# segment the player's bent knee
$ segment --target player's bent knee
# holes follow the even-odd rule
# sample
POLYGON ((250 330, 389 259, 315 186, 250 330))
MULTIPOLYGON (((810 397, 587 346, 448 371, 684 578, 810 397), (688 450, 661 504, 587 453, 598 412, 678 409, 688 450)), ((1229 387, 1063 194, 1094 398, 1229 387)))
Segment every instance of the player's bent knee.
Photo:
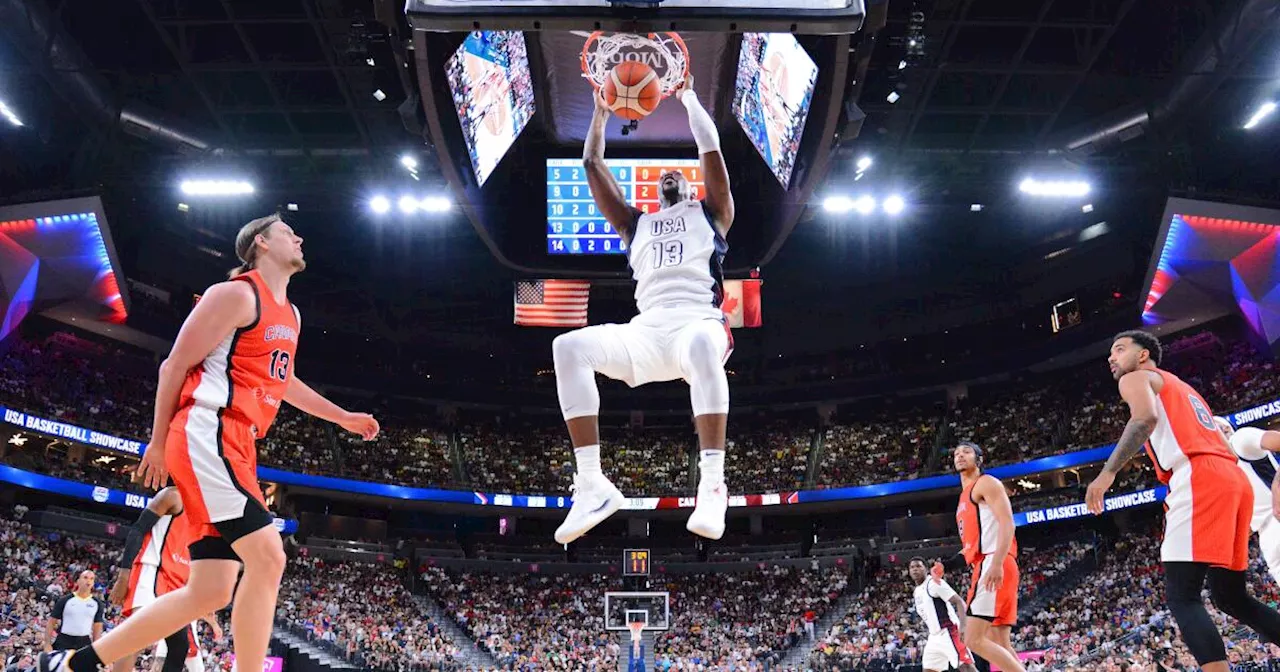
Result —
POLYGON ((244 537, 236 542, 236 551, 245 564, 245 573, 253 572, 265 576, 274 576, 278 579, 283 573, 287 560, 279 534, 271 527, 267 527, 244 537))
POLYGON ((594 344, 589 335, 585 334, 580 329, 557 336, 552 342, 553 360, 557 368, 569 364, 581 364, 590 365, 592 361, 591 353, 594 344))

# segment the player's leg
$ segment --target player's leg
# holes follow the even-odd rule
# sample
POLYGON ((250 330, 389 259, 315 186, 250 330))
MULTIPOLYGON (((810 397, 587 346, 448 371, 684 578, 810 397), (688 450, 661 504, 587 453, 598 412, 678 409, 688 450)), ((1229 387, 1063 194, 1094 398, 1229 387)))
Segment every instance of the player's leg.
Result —
POLYGON ((162 596, 144 610, 139 611, 93 643, 74 652, 58 651, 51 654, 42 654, 39 659, 39 671, 68 670, 75 672, 97 672, 99 665, 110 664, 145 648, 199 616, 224 607, 230 601, 239 569, 239 563, 225 560, 193 560, 187 586, 162 596))
POLYGON ((112 672, 133 672, 135 668, 138 656, 136 652, 126 656, 112 665, 112 672))
POLYGON ((1260 552, 1267 565, 1270 574, 1275 582, 1280 583, 1280 522, 1271 516, 1261 527, 1258 532, 1260 552))
POLYGON ((1007 651, 1012 655, 1016 657, 1017 653, 1011 642, 1011 626, 993 625, 990 629, 989 638, 999 646, 1007 651))
MULTIPOLYGON (((1248 542, 1251 535, 1250 524, 1252 516, 1253 500, 1251 491, 1243 487, 1221 489, 1228 493, 1234 494, 1236 498, 1234 509, 1234 526, 1229 525, 1231 509, 1216 518, 1221 528, 1230 534, 1218 542, 1232 549, 1232 556, 1227 567, 1211 567, 1207 573, 1211 599, 1217 608, 1253 629, 1262 639, 1280 645, 1280 614, 1249 595, 1246 586, 1245 572, 1248 566, 1248 542)), ((1234 471, 1231 476, 1243 476, 1234 471)))
POLYGON ((600 400, 595 378, 597 372, 636 386, 636 358, 643 359, 652 345, 652 338, 646 339, 640 326, 633 324, 619 325, 609 324, 583 328, 560 335, 553 342, 553 356, 559 402, 574 449, 576 469, 572 507, 564 522, 555 532, 557 543, 570 543, 617 511, 626 499, 601 471, 598 419, 600 400))
POLYGON ((996 665, 1002 670, 1021 672, 1025 672, 1025 668, 1014 654, 1004 648, 991 639, 991 623, 982 617, 972 615, 967 617, 964 637, 964 641, 967 647, 987 661, 996 665))
POLYGON ((724 470, 729 392, 724 363, 731 350, 730 335, 722 320, 702 319, 680 328, 672 342, 681 377, 689 384, 692 409, 700 447, 700 477, 695 508, 687 523, 687 530, 706 538, 718 539, 723 535, 728 501, 728 493, 724 470))
POLYGON ((998 589, 996 599, 997 613, 990 632, 992 640, 1017 658, 1017 652, 1011 642, 1011 628, 1016 624, 1018 609, 1018 588, 1020 580, 1020 572, 1014 555, 1007 555, 1003 562, 1004 577, 1002 585, 998 589))
POLYGON ((1167 605, 1177 624, 1184 642, 1201 667, 1207 672, 1228 672, 1225 648, 1221 637, 1201 598, 1201 593, 1209 566, 1203 563, 1174 561, 1164 561, 1163 565, 1166 577, 1166 597, 1167 605))
POLYGON ((161 672, 181 672, 184 668, 187 656, 190 651, 191 641, 190 625, 164 638, 164 645, 163 658, 157 645, 157 658, 163 660, 159 668, 161 672))
MULTIPOLYGON (((267 516, 267 523, 231 542, 231 549, 243 560, 244 568, 236 592, 231 615, 231 630, 238 670, 260 670, 267 653, 273 627, 278 591, 287 560, 280 535, 267 516)), ((179 666, 184 662, 185 656, 176 660, 179 666)), ((198 615, 206 614, 215 609, 210 609, 198 615)))

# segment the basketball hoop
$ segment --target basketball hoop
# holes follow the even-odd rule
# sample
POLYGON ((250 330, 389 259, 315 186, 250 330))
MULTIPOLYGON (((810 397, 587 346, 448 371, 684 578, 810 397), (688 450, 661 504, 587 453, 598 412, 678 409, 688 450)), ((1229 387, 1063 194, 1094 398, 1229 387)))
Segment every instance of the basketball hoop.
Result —
POLYGON ((630 631, 632 648, 634 656, 640 654, 643 631, 646 626, 645 622, 642 621, 628 622, 627 626, 630 631))
POLYGON ((588 37, 581 52, 581 63, 583 75, 597 91, 604 83, 611 69, 623 61, 636 61, 652 67, 658 76, 662 99, 668 98, 687 77, 689 65, 689 52, 682 38, 675 32, 650 33, 646 35, 627 33, 607 33, 603 31, 594 31, 588 37))

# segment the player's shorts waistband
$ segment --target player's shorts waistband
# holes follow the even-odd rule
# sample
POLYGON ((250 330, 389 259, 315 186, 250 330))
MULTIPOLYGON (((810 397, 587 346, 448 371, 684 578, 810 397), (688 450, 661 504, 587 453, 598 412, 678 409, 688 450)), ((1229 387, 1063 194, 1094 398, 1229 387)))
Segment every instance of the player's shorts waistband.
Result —
POLYGON ((665 316, 678 316, 683 317, 687 316, 691 319, 713 319, 723 317, 723 313, 718 307, 708 304, 693 302, 674 302, 661 304, 647 308, 639 313, 638 318, 665 316))

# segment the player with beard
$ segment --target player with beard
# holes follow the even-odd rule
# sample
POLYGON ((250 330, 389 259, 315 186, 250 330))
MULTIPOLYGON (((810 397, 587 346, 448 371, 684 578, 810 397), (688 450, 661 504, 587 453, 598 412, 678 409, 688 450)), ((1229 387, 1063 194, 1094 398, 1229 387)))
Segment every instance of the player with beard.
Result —
POLYGON ((923 558, 916 557, 909 560, 908 573, 915 586, 913 593, 914 608, 928 629, 928 639, 922 648, 921 662, 924 672, 939 672, 955 668, 963 672, 977 672, 972 656, 964 643, 958 615, 966 612, 966 603, 941 576, 941 566, 937 567, 937 573, 931 576, 923 558))
POLYGON ((687 178, 679 170, 664 172, 658 180, 662 209, 649 215, 627 203, 604 160, 604 130, 611 113, 599 93, 595 97, 595 110, 584 148, 584 161, 590 189, 598 208, 627 245, 639 315, 629 323, 590 326, 561 335, 552 342, 559 402, 575 451, 576 470, 572 508, 554 536, 563 545, 577 539, 621 508, 625 497, 601 471, 598 419, 600 400, 595 378, 597 372, 635 387, 649 382, 680 380, 687 381, 701 453, 696 505, 685 527, 693 533, 713 540, 723 536, 728 499, 724 468, 729 391, 724 365, 734 344, 720 305, 723 298, 722 261, 727 250, 726 236, 734 219, 734 204, 716 125, 697 99, 689 76, 674 94, 687 109, 691 131, 697 145, 707 193, 704 201, 694 200, 687 178))
POLYGON ((277 214, 253 220, 239 230, 234 248, 242 264, 230 273, 230 280, 209 287, 185 321, 166 360, 160 366, 151 438, 137 471, 145 486, 160 489, 172 474, 192 533, 190 573, 186 585, 158 598, 89 646, 40 655, 38 672, 95 672, 164 638, 234 600, 231 623, 238 669, 259 670, 264 662, 274 622, 276 599, 287 556, 257 480, 256 441, 265 436, 282 402, 372 440, 378 434, 378 422, 368 414, 349 412, 335 405, 294 376, 293 362, 300 329, 300 315, 286 295, 291 277, 305 268, 301 237, 277 214))
POLYGON ((1176 376, 1159 368, 1163 352, 1158 339, 1147 331, 1125 331, 1114 337, 1107 363, 1132 416, 1101 472, 1087 488, 1086 505, 1097 516, 1104 511, 1105 495, 1123 466, 1146 448, 1160 480, 1170 488, 1165 501, 1165 529, 1160 558, 1165 571, 1166 599, 1186 645, 1205 672, 1229 672, 1224 643, 1200 596, 1207 579, 1214 606, 1250 627, 1270 643, 1280 644, 1280 614, 1248 595, 1245 574, 1254 498, 1248 479, 1236 464, 1237 458, 1216 424, 1210 408, 1199 393, 1176 376))

